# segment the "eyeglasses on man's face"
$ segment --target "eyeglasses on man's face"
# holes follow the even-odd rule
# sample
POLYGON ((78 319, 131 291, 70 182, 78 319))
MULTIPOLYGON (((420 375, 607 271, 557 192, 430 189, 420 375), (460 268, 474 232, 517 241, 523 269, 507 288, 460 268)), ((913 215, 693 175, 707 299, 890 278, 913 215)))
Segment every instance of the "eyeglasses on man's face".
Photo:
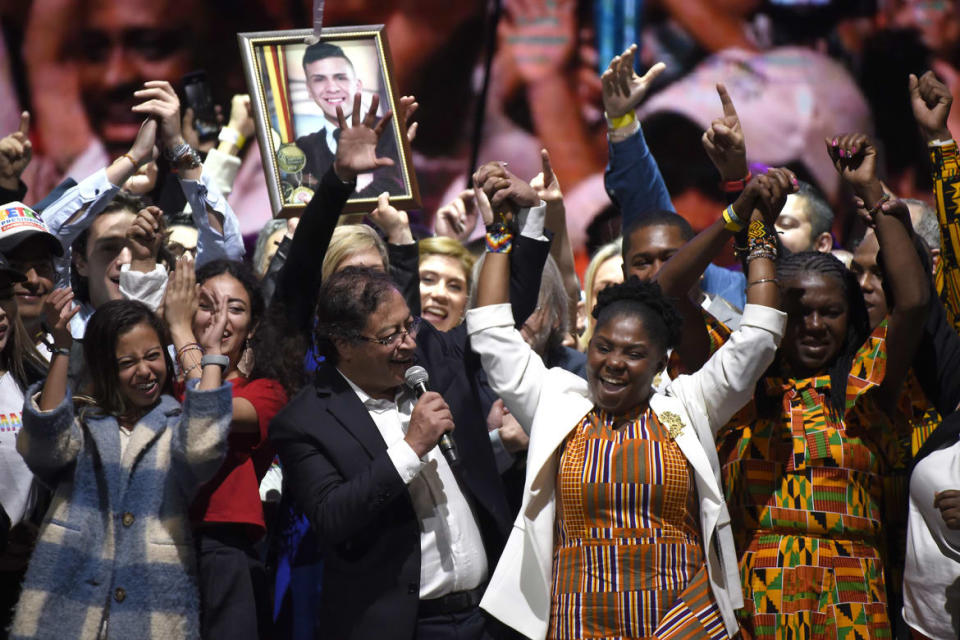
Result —
POLYGON ((368 342, 380 344, 385 347, 397 347, 407 335, 415 339, 422 323, 422 319, 417 316, 413 316, 405 322, 404 328, 387 336, 379 338, 365 336, 361 334, 357 334, 357 338, 368 342))

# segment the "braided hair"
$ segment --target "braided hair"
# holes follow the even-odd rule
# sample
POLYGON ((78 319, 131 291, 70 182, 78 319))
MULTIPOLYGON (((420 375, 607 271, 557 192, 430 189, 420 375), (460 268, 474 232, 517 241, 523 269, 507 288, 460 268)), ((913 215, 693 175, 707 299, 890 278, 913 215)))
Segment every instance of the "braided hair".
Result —
MULTIPOLYGON (((840 284, 847 302, 848 309, 847 316, 848 320, 846 336, 838 353, 828 368, 830 379, 830 395, 828 408, 835 416, 843 416, 846 409, 846 393, 847 381, 857 352, 870 334, 870 324, 861 289, 855 275, 843 265, 843 263, 831 254, 814 251, 805 251, 782 257, 776 264, 777 277, 782 284, 804 273, 812 273, 832 278, 840 284)), ((778 361, 773 366, 779 366, 779 352, 778 361)), ((762 398, 764 394, 757 394, 762 398)))
POLYGON ((650 337, 666 352, 678 344, 681 336, 682 319, 673 302, 663 294, 658 283, 651 281, 642 281, 634 275, 622 283, 609 286, 599 292, 592 314, 596 321, 595 333, 612 318, 622 315, 639 315, 642 319, 644 328, 650 337))

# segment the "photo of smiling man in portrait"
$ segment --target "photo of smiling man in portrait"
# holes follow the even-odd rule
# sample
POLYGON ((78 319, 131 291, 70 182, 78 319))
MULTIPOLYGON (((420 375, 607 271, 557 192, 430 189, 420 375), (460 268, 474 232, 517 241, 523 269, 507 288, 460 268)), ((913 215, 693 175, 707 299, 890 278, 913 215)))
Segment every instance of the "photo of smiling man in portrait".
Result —
MULTIPOLYGON (((365 83, 354 63, 342 47, 332 43, 322 41, 305 48, 302 63, 307 95, 322 113, 322 126, 307 135, 300 135, 300 124, 305 120, 296 112, 308 109, 298 109, 297 91, 292 91, 294 103, 294 125, 298 135, 295 141, 296 146, 305 156, 303 172, 306 181, 319 180, 333 162, 339 138, 339 125, 336 110, 339 105, 347 118, 351 112, 354 94, 361 93, 364 109, 369 105, 370 94, 381 93, 381 112, 385 112, 385 98, 380 89, 382 83, 375 75, 365 83)), ((383 135, 377 150, 378 157, 388 157, 394 160, 395 166, 382 167, 371 174, 359 176, 356 197, 374 197, 386 191, 392 195, 403 193, 403 186, 395 140, 392 135, 383 135)), ((376 73, 376 65, 370 70, 376 73)))

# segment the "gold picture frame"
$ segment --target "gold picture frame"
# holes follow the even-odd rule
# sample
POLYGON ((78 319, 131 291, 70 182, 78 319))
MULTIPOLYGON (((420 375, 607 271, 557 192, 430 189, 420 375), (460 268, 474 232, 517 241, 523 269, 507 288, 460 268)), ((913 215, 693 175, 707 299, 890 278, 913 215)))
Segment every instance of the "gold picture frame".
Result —
MULTIPOLYGON (((355 91, 361 92, 364 114, 374 94, 381 96, 378 113, 395 112, 399 95, 395 87, 392 62, 383 25, 324 28, 318 45, 306 44, 313 33, 310 29, 238 33, 238 39, 246 75, 273 217, 300 216, 333 160, 331 148, 339 141, 334 106, 339 104, 349 122, 355 91), (312 60, 304 65, 305 56, 312 60)), ((420 196, 408 142, 398 125, 396 118, 392 118, 381 137, 377 155, 393 158, 395 164, 358 177, 357 191, 348 200, 343 213, 368 213, 374 209, 380 192, 387 191, 394 206, 401 209, 420 208, 420 196)))

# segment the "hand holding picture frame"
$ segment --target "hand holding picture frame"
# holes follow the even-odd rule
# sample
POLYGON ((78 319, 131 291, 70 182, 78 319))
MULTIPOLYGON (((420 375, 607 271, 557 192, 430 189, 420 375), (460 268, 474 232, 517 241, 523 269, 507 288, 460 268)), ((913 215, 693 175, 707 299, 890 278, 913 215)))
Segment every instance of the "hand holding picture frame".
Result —
MULTIPOLYGON (((325 172, 332 166, 340 134, 336 110, 338 105, 349 121, 355 94, 360 93, 363 113, 369 109, 374 95, 379 96, 379 115, 396 110, 398 95, 393 81, 392 66, 383 25, 324 28, 320 42, 306 45, 312 30, 301 30, 239 33, 238 37, 250 94, 271 205, 274 217, 298 216, 309 201, 325 172)), ((391 158, 394 164, 357 176, 357 190, 347 203, 343 213, 367 213, 375 208, 380 193, 387 192, 393 205, 407 210, 420 207, 420 197, 406 134, 400 131, 396 118, 391 118, 377 145, 377 156, 391 158)))

